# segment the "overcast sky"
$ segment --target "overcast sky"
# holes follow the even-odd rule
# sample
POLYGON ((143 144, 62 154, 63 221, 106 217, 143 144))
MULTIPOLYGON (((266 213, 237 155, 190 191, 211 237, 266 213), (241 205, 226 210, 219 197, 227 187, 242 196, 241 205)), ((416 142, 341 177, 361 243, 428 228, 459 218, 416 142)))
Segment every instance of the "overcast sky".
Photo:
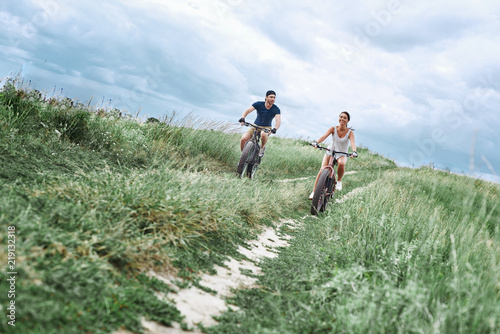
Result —
POLYGON ((348 2, 281 0, 146 0, 99 1, 17 0, 1 2, 0 10, 0 79, 19 72, 32 86, 49 94, 53 92, 85 102, 89 100, 129 111, 142 117, 161 117, 173 111, 203 115, 209 119, 236 122, 244 110, 255 101, 262 100, 268 89, 275 89, 283 121, 277 135, 316 140, 331 126, 338 124, 338 115, 343 109, 350 112, 357 143, 394 160, 400 165, 415 166, 432 163, 435 167, 500 181, 500 130, 500 1, 494 0, 352 0, 348 2))

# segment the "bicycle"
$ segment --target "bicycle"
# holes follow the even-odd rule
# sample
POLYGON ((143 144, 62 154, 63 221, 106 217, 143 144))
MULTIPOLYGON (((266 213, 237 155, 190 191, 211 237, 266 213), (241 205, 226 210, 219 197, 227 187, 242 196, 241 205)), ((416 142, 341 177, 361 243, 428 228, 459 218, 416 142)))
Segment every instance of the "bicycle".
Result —
POLYGON ((311 146, 314 146, 322 150, 326 150, 332 154, 329 159, 329 163, 323 168, 318 179, 318 181, 314 190, 314 193, 311 205, 311 214, 316 215, 320 212, 324 212, 329 201, 332 198, 335 191, 336 182, 337 184, 334 168, 334 166, 338 164, 337 159, 335 157, 335 153, 339 153, 346 154, 348 158, 353 155, 351 153, 335 151, 326 147, 321 146, 317 144, 310 143, 311 146))
POLYGON ((261 138, 261 131, 268 133, 272 130, 265 128, 261 127, 254 124, 245 122, 244 125, 247 126, 252 126, 257 130, 253 132, 252 137, 246 143, 242 151, 240 159, 238 165, 237 170, 237 174, 240 178, 245 175, 252 180, 255 176, 256 172, 261 161, 261 157, 259 155, 260 150, 260 146, 259 142, 261 138))

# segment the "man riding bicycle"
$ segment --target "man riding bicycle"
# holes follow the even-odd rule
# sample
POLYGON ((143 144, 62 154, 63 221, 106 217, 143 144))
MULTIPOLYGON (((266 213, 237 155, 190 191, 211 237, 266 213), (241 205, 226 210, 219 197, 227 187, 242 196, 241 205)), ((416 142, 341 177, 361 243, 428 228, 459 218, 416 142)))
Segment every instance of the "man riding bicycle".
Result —
MULTIPOLYGON (((271 129, 271 133, 275 134, 281 124, 281 113, 279 107, 275 104, 276 94, 272 89, 266 92, 265 101, 259 101, 252 104, 252 106, 245 110, 238 122, 244 125, 245 121, 245 117, 255 110, 257 111, 257 117, 254 124, 264 128, 271 129), (275 127, 272 129, 272 121, 275 117, 275 127)), ((240 146, 242 152, 246 143, 252 136, 256 128, 250 127, 249 130, 244 133, 241 138, 240 146)), ((258 156, 262 157, 265 152, 265 146, 269 135, 263 132, 261 139, 262 145, 258 156)))

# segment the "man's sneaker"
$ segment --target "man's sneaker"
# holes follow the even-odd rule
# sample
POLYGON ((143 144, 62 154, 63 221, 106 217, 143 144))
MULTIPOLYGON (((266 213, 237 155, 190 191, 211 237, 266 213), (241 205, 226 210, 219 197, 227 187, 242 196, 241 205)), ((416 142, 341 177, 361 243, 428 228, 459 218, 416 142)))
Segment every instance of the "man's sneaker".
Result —
POLYGON ((336 185, 336 189, 337 191, 341 191, 342 189, 342 185, 341 181, 337 181, 336 185))
POLYGON ((312 200, 314 196, 314 191, 310 194, 309 199, 310 200, 312 200))
POLYGON ((263 157, 265 153, 265 147, 263 148, 261 148, 259 153, 259 157, 263 157))

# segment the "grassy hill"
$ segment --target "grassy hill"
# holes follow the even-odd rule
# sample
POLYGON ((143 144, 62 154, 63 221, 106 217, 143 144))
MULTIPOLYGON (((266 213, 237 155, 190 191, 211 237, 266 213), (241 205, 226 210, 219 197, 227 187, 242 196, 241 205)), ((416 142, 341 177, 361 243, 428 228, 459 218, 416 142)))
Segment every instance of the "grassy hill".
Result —
POLYGON ((110 333, 121 327, 141 333, 140 316, 168 325, 183 320, 173 304, 159 300, 154 293, 170 291, 164 283, 147 275, 148 270, 177 275, 179 286, 197 285, 199 272, 212 272, 214 263, 221 265, 228 256, 242 258, 236 249, 258 234, 260 229, 284 218, 299 219, 305 227, 295 232, 291 246, 283 250, 278 258, 265 261, 259 283, 263 288, 239 291, 232 302, 242 309, 222 315, 218 326, 205 329, 209 333, 248 333, 405 332, 494 333, 500 331, 499 185, 425 168, 417 169, 397 168, 393 162, 362 147, 359 158, 348 162, 348 169, 358 172, 345 178, 342 195, 356 189, 361 190, 341 204, 333 205, 318 219, 309 216, 309 196, 322 155, 300 140, 272 137, 256 180, 238 179, 234 174, 239 155, 239 132, 231 125, 188 117, 167 116, 159 122, 140 123, 133 118, 115 111, 96 110, 67 99, 50 99, 14 80, 7 83, 0 92, 0 189, 0 308, 4 315, 0 325, 1 333, 110 333), (15 304, 15 327, 8 324, 12 319, 12 300, 15 304))

